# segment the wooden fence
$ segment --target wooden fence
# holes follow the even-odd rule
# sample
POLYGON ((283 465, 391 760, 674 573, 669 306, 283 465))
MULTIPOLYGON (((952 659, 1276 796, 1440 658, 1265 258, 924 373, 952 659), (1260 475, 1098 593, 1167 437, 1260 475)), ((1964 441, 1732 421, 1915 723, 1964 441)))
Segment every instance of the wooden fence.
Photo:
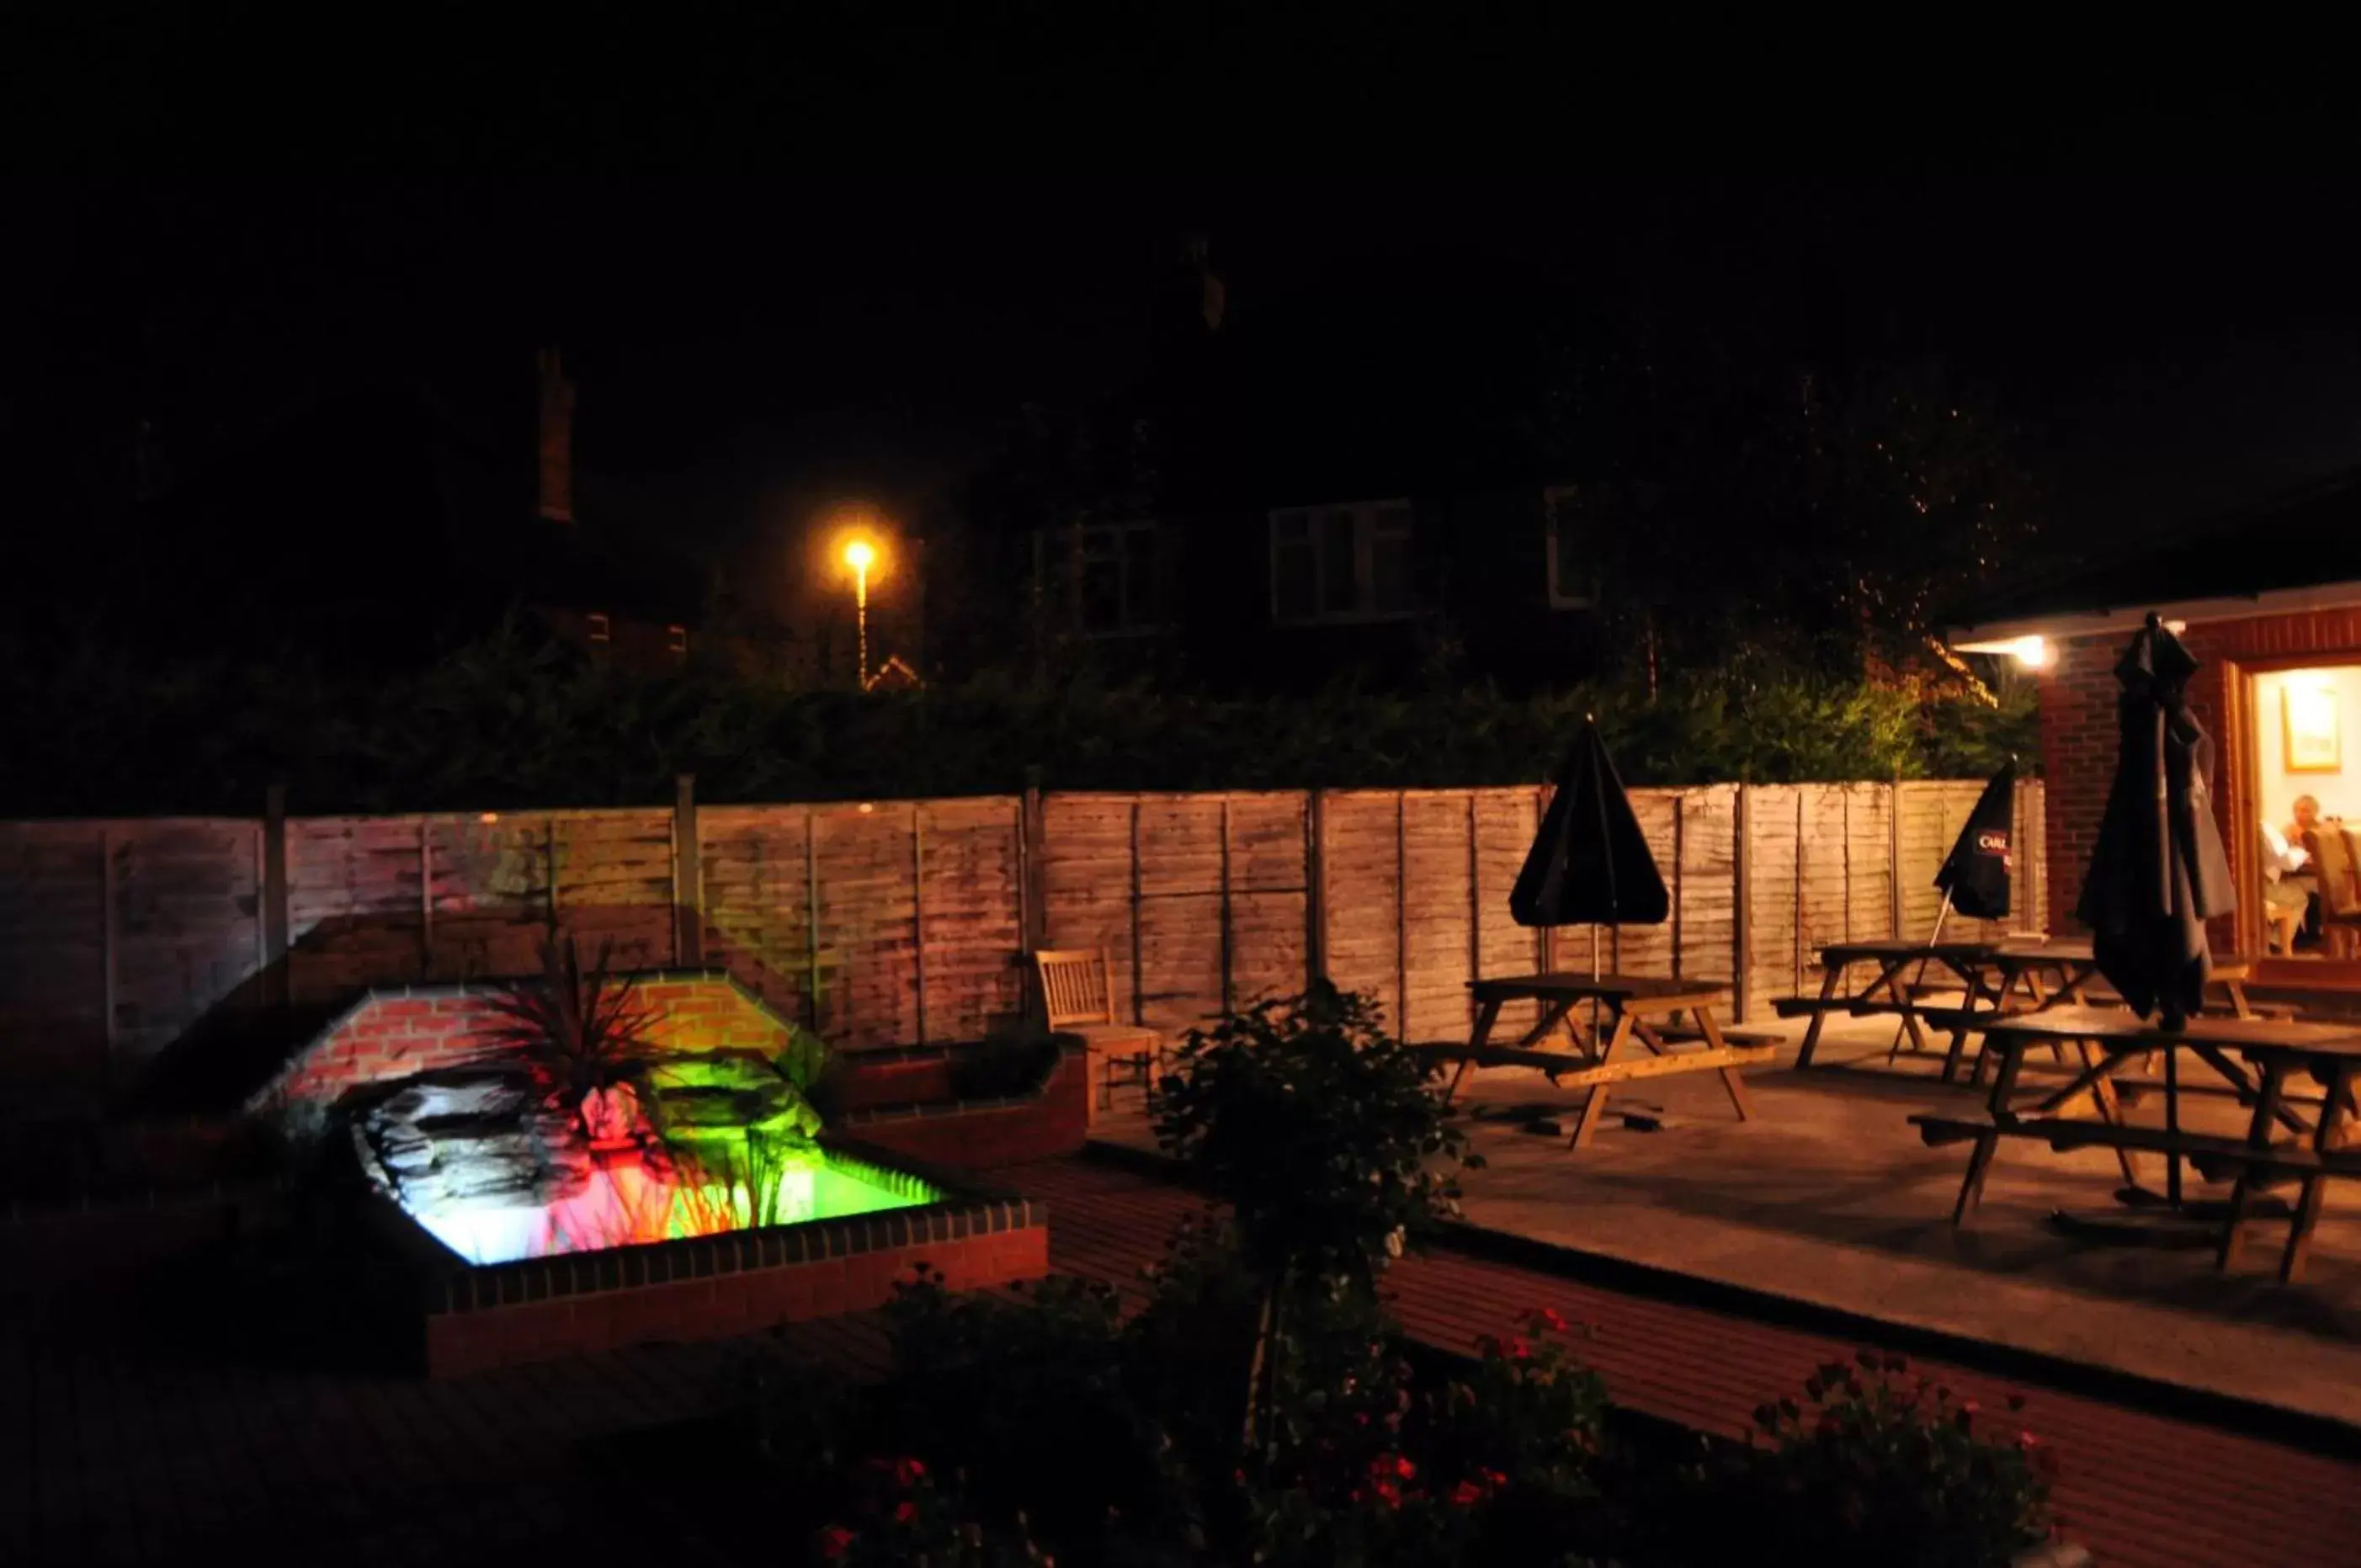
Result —
MULTIPOLYGON (((1315 972, 1374 995, 1409 1037, 1450 1037, 1467 1028, 1471 975, 1589 965, 1592 932, 1525 930, 1509 920, 1507 896, 1546 799, 1545 788, 1009 796, 825 805, 698 806, 686 784, 673 807, 469 815, 0 823, 0 1081, 17 1089, 118 1087, 209 1014, 274 1003, 330 1004, 362 986, 529 973, 551 925, 612 949, 617 966, 719 964, 840 1045, 854 1048, 972 1037, 1007 1024, 1022 1006, 1022 953, 1035 946, 1104 948, 1125 1016, 1176 1032, 1226 1006, 1299 989, 1315 972)), ((1816 948, 1836 939, 1927 932, 1938 912, 1933 872, 1982 786, 1974 781, 1635 790, 1632 801, 1674 896, 1667 924, 1598 933, 1600 961, 1619 970, 1730 981, 1740 1016, 1763 1016, 1771 997, 1817 982, 1816 948)), ((2015 839, 2020 928, 2041 929, 2047 918, 2040 785, 2019 787, 2015 839)))

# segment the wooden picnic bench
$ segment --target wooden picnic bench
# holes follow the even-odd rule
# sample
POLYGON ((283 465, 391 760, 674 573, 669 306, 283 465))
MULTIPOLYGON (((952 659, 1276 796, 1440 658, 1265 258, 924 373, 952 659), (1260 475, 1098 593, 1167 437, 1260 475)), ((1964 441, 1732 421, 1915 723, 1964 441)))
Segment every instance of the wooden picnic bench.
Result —
POLYGON ((1718 1071, 1741 1121, 1754 1112, 1738 1069, 1772 1061, 1777 1043, 1773 1036, 1723 1032, 1714 1015, 1727 987, 1709 981, 1561 972, 1481 980, 1469 983, 1479 1014, 1469 1043, 1421 1044, 1415 1047, 1457 1065, 1444 1096, 1455 1100, 1468 1072, 1476 1067, 1512 1066, 1541 1070, 1558 1085, 1590 1089, 1567 1146, 1586 1146, 1606 1111, 1612 1084, 1705 1069, 1718 1071), (1519 1000, 1541 1003, 1541 1017, 1514 1047, 1494 1047, 1488 1041, 1503 1008, 1519 1000), (1604 1014, 1595 1033, 1586 1033, 1573 1014, 1576 1005, 1595 1002, 1604 1014), (1571 1049, 1536 1049, 1563 1025, 1571 1049), (1695 1019, 1690 1028, 1673 1028, 1670 1021, 1685 1014, 1695 1019), (1634 1055, 1634 1043, 1649 1054, 1634 1055))
MULTIPOLYGON (((1998 1012, 1985 970, 1995 944, 1976 941, 1919 942, 1901 938, 1827 944, 1820 950, 1824 980, 1818 994, 1774 999, 1773 1007, 1779 1016, 1810 1018, 1796 1060, 1798 1069, 1810 1067, 1828 1015, 1840 1012, 1853 1016, 1897 1014, 1916 1050, 1930 1050, 1921 1023, 1927 1011, 1920 1000, 1927 990, 1915 978, 1905 980, 1904 971, 1938 964, 1957 980, 1942 989, 1962 989, 1966 1012, 1972 1017, 1982 1001, 1989 1003, 1985 1011, 1998 1012), (1874 975, 1857 990, 1842 990, 1847 975, 1861 966, 1874 966, 1874 975)), ((1955 1079, 1967 1028, 1956 1027, 1942 1074, 1946 1082, 1955 1079)))
POLYGON ((2235 1181, 2217 1246, 2217 1266, 2226 1270, 2237 1260, 2252 1193, 2275 1181, 2292 1179, 2301 1185, 2279 1270, 2283 1282, 2301 1279, 2328 1178, 2361 1176, 2361 1150, 2352 1139, 2355 1085, 2361 1077, 2361 1026, 2269 1019, 2200 1016, 2169 1031, 2123 1011, 2057 1006, 1994 1020, 1983 1025, 1986 1050, 1996 1065, 1992 1090, 1983 1113, 1923 1113, 1910 1118, 1930 1147, 1969 1141, 1973 1146, 1951 1222, 1962 1228, 1973 1215, 2001 1138, 2033 1139, 2060 1149, 2097 1146, 2110 1148, 2132 1190, 2139 1187, 2134 1154, 2161 1155, 2166 1161, 2168 1204, 2180 1208, 2184 1159, 2208 1179, 2235 1181), (2245 1137, 2191 1132, 2182 1127, 2178 1058, 2185 1051, 2222 1076, 2252 1115, 2245 1137), (2114 1093, 2114 1080, 2127 1064, 2155 1054, 2164 1058, 2163 1127, 2129 1125, 2114 1093), (2026 1108, 2013 1102, 2020 1070, 2030 1047, 2060 1044, 2075 1049, 2084 1065, 2075 1079, 2026 1108), (2324 1090, 2312 1121, 2307 1123, 2286 1095, 2287 1082, 2297 1073, 2310 1074, 2324 1090), (2088 1119, 2070 1113, 2085 1102, 2097 1113, 2088 1119))

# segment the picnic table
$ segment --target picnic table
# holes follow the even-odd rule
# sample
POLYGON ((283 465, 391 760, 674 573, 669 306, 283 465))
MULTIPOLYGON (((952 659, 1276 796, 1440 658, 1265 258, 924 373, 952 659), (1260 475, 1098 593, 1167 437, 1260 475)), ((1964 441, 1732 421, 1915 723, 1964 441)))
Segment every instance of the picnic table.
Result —
POLYGON ((2126 1199, 2141 1193, 2134 1156, 2153 1153, 2166 1160, 2167 1204, 2180 1209, 2183 1161, 2209 1179, 2235 1180, 2217 1245, 2217 1267, 2235 1263, 2254 1193, 2266 1185, 2292 1179, 2300 1185, 2279 1277, 2289 1283, 2301 1278, 2328 1177, 2361 1177, 2361 1152, 2353 1140, 2355 1087, 2361 1075, 2361 1025, 2201 1015, 2172 1030, 2151 1025, 2125 1011, 2066 1005, 2000 1018, 1984 1025, 1985 1048, 1996 1066, 1984 1113, 1926 1113, 1910 1117, 1930 1147, 1967 1140, 1974 1145, 1951 1221, 1957 1229, 1972 1218, 2001 1137, 2030 1138, 2060 1149, 2096 1146, 2112 1149, 2128 1184, 2126 1199), (2191 1132, 2182 1126, 2179 1059, 2185 1052, 2222 1078, 2252 1113, 2244 1137, 2191 1132), (2162 1127, 2131 1124, 2114 1092, 2114 1080, 2131 1061, 2163 1057, 2162 1127), (2015 1099, 2019 1074, 2029 1048, 2061 1044, 2075 1049, 2083 1069, 2064 1086, 2024 1106, 2015 1099), (2319 1082, 2324 1092, 2309 1122, 2285 1091, 2300 1073, 2319 1082), (2070 1113, 2085 1102, 2096 1112, 2091 1118, 2070 1113))
POLYGON ((1768 1036, 1723 1032, 1714 1014, 1728 988, 1717 982, 1648 977, 1554 972, 1474 981, 1469 988, 1479 1013, 1468 1044, 1423 1044, 1416 1047, 1457 1063, 1444 1099, 1454 1101, 1467 1073, 1475 1067, 1513 1066, 1541 1070, 1555 1083, 1591 1089, 1567 1147, 1587 1146, 1607 1108, 1611 1084, 1694 1071, 1718 1070, 1740 1120, 1749 1119, 1754 1112, 1738 1068, 1770 1062, 1777 1043, 1768 1036), (1489 1037, 1505 1006, 1524 1000, 1542 1003, 1541 1018, 1513 1047, 1492 1047, 1489 1037), (1595 1031, 1586 1031, 1573 1014, 1583 1003, 1596 1003, 1600 1014, 1595 1031), (1538 1048, 1563 1026, 1571 1049, 1538 1048), (1693 1026, 1675 1029, 1673 1023, 1683 1014, 1694 1017, 1693 1026), (1634 1055, 1634 1043, 1648 1054, 1634 1055))
POLYGON ((1811 1066, 1828 1014, 1839 1012, 1851 1015, 1898 1014, 1916 1050, 1929 1050, 1921 1021, 1930 1010, 1919 1004, 1916 976, 1932 963, 1950 971, 1966 995, 1962 1007, 1942 1009, 1953 1035, 1942 1075, 1947 1083, 1955 1078, 1967 1033, 1982 1013, 1997 1014, 2000 1006, 1986 973, 1997 946, 1979 941, 1921 942, 1904 938, 1831 943, 1820 948, 1824 981, 1817 996, 1778 998, 1773 1005, 1780 1017, 1810 1016, 1795 1064, 1799 1069, 1811 1066), (1873 977, 1857 989, 1844 989, 1847 977, 1863 967, 1873 967, 1873 977))

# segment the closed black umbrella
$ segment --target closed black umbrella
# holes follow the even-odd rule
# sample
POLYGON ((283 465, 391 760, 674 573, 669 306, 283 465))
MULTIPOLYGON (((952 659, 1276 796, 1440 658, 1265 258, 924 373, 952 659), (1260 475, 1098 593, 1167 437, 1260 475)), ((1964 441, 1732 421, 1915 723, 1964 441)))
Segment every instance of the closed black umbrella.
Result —
POLYGON ((2011 914, 2015 762, 2013 757, 1991 778, 1935 878, 1935 886, 1946 894, 1948 907, 1972 920, 2003 920, 2011 914))
POLYGON ((2097 968, 2139 1015, 2159 1014, 2165 1027, 2176 1027, 2201 1008, 2211 961, 2204 921, 2235 910, 2235 894, 2213 807, 2213 743, 2189 708, 2185 687, 2198 663, 2152 613, 2114 667, 2120 684, 2118 764, 2076 913, 2092 933, 2097 968))
POLYGON ((1666 888, 1594 722, 1587 718, 1583 731, 1556 778, 1554 794, 1510 898, 1511 916, 1521 926, 1661 924, 1670 916, 1666 888))

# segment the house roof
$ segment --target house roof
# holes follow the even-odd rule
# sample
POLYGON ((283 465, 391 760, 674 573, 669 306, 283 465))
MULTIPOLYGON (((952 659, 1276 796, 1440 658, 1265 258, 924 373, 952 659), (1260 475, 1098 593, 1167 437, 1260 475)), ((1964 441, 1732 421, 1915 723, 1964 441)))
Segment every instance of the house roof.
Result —
POLYGON ((2260 504, 2145 537, 2127 546, 2015 583, 1962 609, 1952 623, 1951 641, 2003 641, 2025 635, 2072 635, 2116 630, 2152 610, 2191 621, 2361 602, 2361 470, 2341 475, 2260 504))

